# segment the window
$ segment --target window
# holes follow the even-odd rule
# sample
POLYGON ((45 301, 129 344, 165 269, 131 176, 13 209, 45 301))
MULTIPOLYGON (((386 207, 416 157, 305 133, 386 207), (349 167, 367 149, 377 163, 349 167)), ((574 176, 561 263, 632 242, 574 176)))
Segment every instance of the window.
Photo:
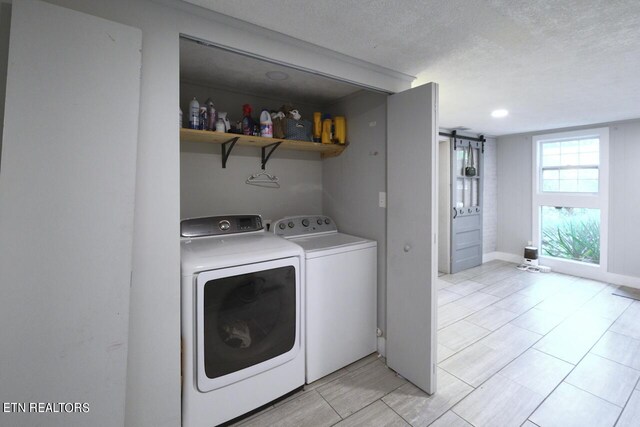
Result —
POLYGON ((566 192, 597 193, 599 176, 599 138, 590 138, 588 139, 575 139, 560 141, 549 141, 541 142, 540 149, 542 187, 542 192, 566 192))
POLYGON ((569 273, 585 273, 584 268, 589 266, 606 270, 606 263, 608 203, 608 128, 534 136, 533 141, 534 176, 533 181, 533 242, 540 249, 541 263, 556 268, 563 266, 562 270, 569 273))

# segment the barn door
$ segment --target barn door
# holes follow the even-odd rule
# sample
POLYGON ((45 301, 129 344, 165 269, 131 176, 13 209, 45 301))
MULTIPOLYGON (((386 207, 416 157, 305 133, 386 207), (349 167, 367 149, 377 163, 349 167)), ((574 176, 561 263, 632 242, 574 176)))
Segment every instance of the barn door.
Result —
POLYGON ((452 188, 451 201, 451 263, 450 274, 456 273, 482 264, 483 247, 482 243, 483 233, 482 226, 483 222, 482 213, 482 179, 484 174, 483 161, 484 148, 482 140, 468 139, 456 134, 451 140, 451 176, 452 188))

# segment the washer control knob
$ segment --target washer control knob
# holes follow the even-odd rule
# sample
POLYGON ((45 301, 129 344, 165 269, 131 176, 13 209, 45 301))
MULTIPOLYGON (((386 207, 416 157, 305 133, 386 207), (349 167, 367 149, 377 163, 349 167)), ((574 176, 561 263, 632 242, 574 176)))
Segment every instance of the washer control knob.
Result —
POLYGON ((320 225, 322 225, 323 222, 321 218, 318 218, 317 220, 317 224, 320 225))
POLYGON ((283 223, 280 223, 279 225, 279 229, 284 230, 286 227, 287 226, 283 223))
POLYGON ((226 231, 230 229, 230 222, 227 220, 223 220, 219 222, 219 229, 222 231, 226 231))
POLYGON ((331 222, 329 218, 325 218, 324 223, 328 225, 328 224, 332 223, 331 222))
POLYGON ((290 221, 288 223, 288 227, 291 228, 295 227, 294 226, 294 222, 290 221))
POLYGON ((308 227, 309 225, 310 224, 308 219, 304 219, 302 220, 302 224, 304 227, 308 227))

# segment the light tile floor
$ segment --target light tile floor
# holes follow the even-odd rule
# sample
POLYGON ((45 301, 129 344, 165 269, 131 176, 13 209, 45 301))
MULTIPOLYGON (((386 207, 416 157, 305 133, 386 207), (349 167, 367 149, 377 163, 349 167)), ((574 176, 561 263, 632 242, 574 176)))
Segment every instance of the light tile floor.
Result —
POLYGON ((234 424, 245 426, 438 426, 442 427, 573 426, 640 426, 640 302, 610 294, 615 286, 560 274, 536 274, 518 271, 512 263, 493 261, 457 274, 439 276, 438 392, 430 397, 386 367, 384 358, 373 354, 326 377, 234 424))

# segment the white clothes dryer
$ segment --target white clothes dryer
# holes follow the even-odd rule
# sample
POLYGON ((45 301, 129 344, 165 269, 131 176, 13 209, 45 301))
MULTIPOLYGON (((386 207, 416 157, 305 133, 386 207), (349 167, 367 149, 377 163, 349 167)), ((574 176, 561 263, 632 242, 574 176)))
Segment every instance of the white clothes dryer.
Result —
POLYGON ((182 391, 182 426, 187 427, 210 427, 220 424, 253 410, 303 385, 305 372, 304 301, 304 271, 303 252, 299 246, 263 231, 262 221, 259 215, 235 215, 184 220, 181 224, 181 321, 183 378, 182 391))
POLYGON ((330 217, 316 215, 288 217, 279 220, 273 224, 272 232, 299 245, 304 249, 306 262, 306 334, 306 382, 310 383, 331 373, 376 351, 377 347, 376 322, 377 314, 377 242, 339 232, 330 217))

